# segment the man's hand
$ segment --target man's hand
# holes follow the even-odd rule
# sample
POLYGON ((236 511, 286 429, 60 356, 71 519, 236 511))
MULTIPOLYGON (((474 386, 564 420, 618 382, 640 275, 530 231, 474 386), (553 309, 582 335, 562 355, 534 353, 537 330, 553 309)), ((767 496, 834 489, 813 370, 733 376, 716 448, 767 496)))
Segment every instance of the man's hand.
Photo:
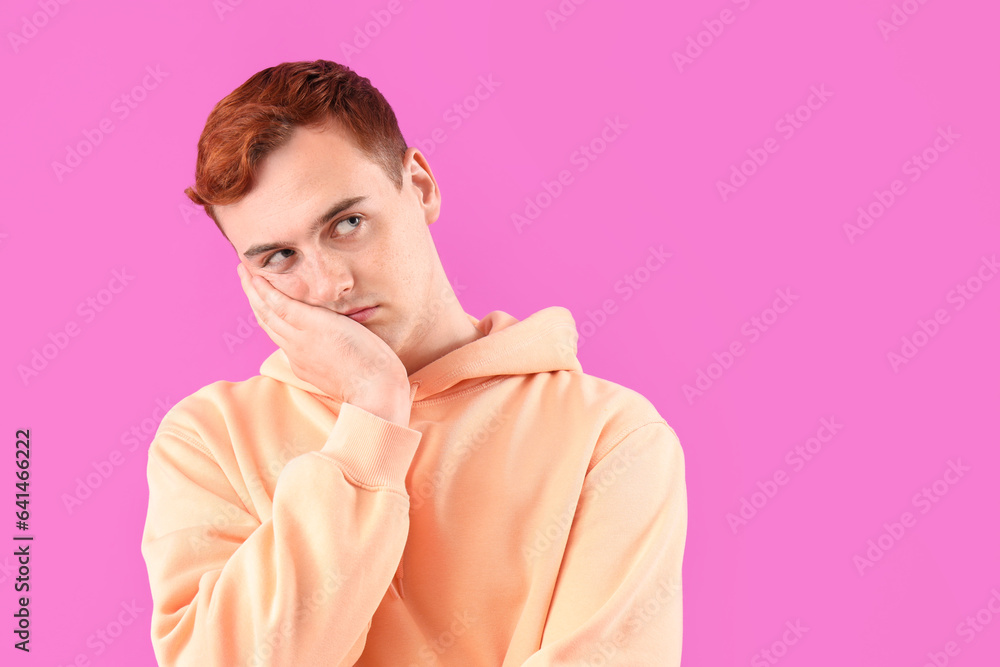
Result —
POLYGON ((328 309, 307 304, 285 295, 263 277, 252 275, 241 263, 237 268, 243 289, 262 327, 271 339, 287 354, 294 374, 330 395, 402 426, 408 426, 410 413, 409 384, 406 369, 397 355, 382 339, 351 318, 328 309))

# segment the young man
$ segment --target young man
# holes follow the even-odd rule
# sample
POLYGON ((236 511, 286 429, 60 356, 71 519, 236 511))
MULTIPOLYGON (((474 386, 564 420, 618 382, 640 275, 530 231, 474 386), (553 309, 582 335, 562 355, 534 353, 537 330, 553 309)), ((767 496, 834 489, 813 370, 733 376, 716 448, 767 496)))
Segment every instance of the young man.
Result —
POLYGON ((239 280, 260 324, 279 348, 263 362, 259 375, 241 382, 214 382, 177 403, 165 416, 150 447, 147 471, 150 495, 141 548, 148 570, 153 601, 152 642, 159 665, 233 666, 256 665, 460 666, 679 665, 682 627, 681 570, 687 524, 684 458, 677 436, 647 399, 629 389, 584 373, 576 357, 577 330, 569 310, 551 306, 520 321, 499 310, 479 320, 464 312, 447 280, 428 228, 439 216, 441 195, 424 155, 405 144, 391 107, 366 78, 330 61, 279 64, 255 75, 214 107, 200 140, 192 200, 204 207, 237 251, 239 280))

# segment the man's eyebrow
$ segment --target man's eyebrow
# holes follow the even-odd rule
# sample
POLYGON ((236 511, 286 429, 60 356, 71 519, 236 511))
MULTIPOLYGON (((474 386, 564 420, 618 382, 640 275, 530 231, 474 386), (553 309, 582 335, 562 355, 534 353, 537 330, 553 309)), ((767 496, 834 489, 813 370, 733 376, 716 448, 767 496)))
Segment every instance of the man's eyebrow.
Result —
MULTIPOLYGON (((311 236, 331 220, 345 210, 365 201, 369 197, 365 196, 354 196, 345 198, 335 203, 326 211, 315 219, 311 224, 306 233, 311 236)), ((243 254, 248 259, 261 254, 280 248, 295 245, 291 242, 284 241, 274 243, 256 244, 247 249, 243 254)))

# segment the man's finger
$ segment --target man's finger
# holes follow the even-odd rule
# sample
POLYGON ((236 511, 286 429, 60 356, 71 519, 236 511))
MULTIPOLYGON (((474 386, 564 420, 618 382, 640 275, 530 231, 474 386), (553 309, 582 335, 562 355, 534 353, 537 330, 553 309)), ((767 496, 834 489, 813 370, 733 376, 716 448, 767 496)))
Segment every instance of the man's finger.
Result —
MULTIPOLYGON (((252 276, 248 270, 241 265, 238 269, 243 289, 258 320, 271 333, 275 334, 285 343, 290 336, 295 336, 297 330, 290 324, 273 311, 260 294, 256 286, 252 281, 252 276)), ((283 347, 276 339, 276 343, 283 347)), ((267 280, 261 279, 265 284, 267 280)))
POLYGON ((276 333, 268 324, 263 316, 257 311, 252 302, 251 303, 251 308, 258 324, 274 343, 283 349, 287 348, 288 342, 286 338, 276 333))
POLYGON ((268 324, 256 311, 254 311, 255 317, 258 323, 265 332, 274 343, 283 349, 287 348, 290 342, 284 337, 276 333, 268 324))
POLYGON ((309 329, 308 319, 311 314, 312 307, 285 294, 273 286, 269 281, 262 277, 254 281, 254 276, 250 276, 251 284, 257 292, 270 311, 293 328, 300 331, 309 329))

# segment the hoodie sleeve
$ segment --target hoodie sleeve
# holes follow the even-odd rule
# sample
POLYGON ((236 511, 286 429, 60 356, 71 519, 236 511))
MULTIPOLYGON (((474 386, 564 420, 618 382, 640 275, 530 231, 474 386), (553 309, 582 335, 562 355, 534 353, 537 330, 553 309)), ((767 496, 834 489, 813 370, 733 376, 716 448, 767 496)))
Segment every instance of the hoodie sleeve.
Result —
POLYGON ((595 465, 586 476, 581 499, 573 521, 539 650, 525 661, 522 667, 551 667, 588 664, 680 666, 682 627, 681 573, 687 526, 687 500, 683 451, 675 432, 663 421, 637 427, 595 465))
POLYGON ((182 426, 183 415, 160 428, 150 447, 148 464, 149 502, 141 548, 148 570, 153 603, 151 635, 154 651, 160 667, 224 667, 353 665, 363 649, 373 615, 389 587, 401 557, 409 529, 409 500, 404 480, 422 433, 393 423, 345 402, 323 448, 294 457, 280 472, 275 487, 271 517, 262 523, 249 513, 224 472, 194 429, 182 426))

